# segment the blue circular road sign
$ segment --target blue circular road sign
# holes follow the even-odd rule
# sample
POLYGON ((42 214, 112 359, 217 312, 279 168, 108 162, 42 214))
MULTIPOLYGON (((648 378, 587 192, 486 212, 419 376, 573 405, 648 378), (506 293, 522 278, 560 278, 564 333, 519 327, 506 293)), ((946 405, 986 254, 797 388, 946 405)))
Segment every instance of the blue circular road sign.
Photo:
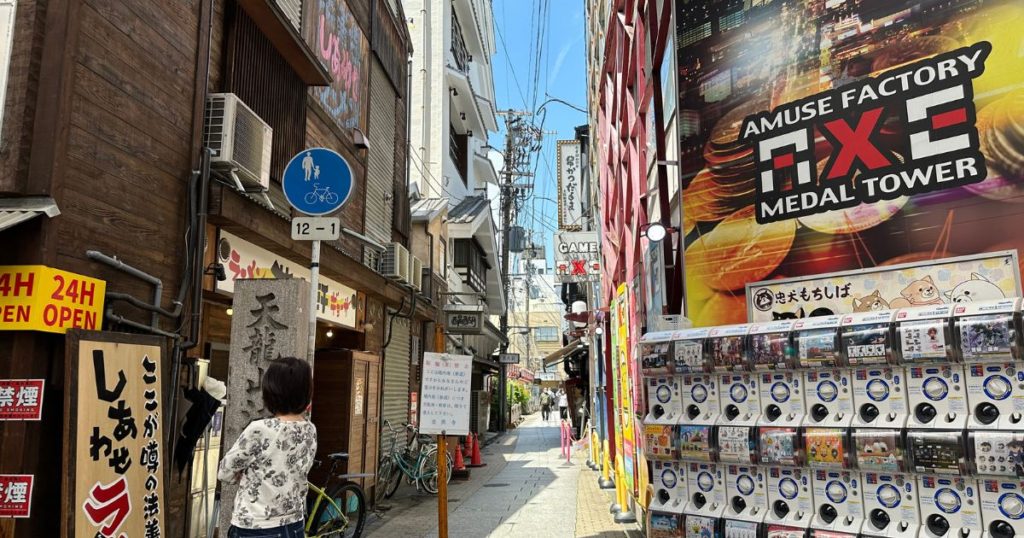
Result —
POLYGON ((284 171, 282 182, 283 191, 290 205, 300 212, 313 216, 326 215, 339 209, 348 199, 353 189, 353 177, 351 169, 346 160, 335 151, 325 148, 308 148, 295 155, 289 162, 284 171))

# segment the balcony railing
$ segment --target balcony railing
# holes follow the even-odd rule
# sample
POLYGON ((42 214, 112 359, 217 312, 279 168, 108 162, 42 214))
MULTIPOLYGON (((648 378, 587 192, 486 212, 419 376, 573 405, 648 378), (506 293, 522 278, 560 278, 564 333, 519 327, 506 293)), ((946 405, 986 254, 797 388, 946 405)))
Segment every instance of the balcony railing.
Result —
POLYGON ((452 42, 451 49, 454 59, 456 68, 463 73, 468 73, 469 69, 469 62, 472 61, 472 57, 467 49, 463 35, 461 26, 457 17, 453 9, 452 16, 452 42))

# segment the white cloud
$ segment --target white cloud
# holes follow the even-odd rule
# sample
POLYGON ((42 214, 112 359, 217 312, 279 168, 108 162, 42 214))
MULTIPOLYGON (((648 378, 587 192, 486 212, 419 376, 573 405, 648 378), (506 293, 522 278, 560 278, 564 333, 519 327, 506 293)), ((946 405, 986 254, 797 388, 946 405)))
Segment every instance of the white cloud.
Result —
POLYGON ((557 82, 557 79, 562 66, 569 53, 574 47, 578 43, 582 42, 582 36, 577 36, 576 39, 567 43, 562 46, 557 55, 555 64, 547 79, 551 83, 557 82))

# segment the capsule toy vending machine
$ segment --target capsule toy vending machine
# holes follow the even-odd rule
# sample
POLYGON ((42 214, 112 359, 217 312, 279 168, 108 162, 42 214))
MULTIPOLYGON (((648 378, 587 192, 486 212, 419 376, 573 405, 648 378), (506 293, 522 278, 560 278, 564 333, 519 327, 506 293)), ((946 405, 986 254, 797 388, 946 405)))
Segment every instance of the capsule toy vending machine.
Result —
POLYGON ((906 423, 908 410, 907 405, 906 381, 902 370, 896 366, 895 339, 893 332, 893 322, 897 312, 889 310, 849 314, 844 316, 840 339, 844 358, 852 370, 855 411, 853 426, 857 427, 904 428, 906 423))
POLYGON ((759 424, 765 426, 798 427, 803 423, 805 411, 802 376, 795 368, 796 353, 793 346, 792 333, 794 321, 790 320, 752 324, 749 332, 747 350, 749 357, 748 361, 754 373, 759 379, 759 398, 761 405, 759 424))
POLYGON ((721 393, 719 424, 739 426, 756 426, 761 410, 758 378, 750 372, 749 357, 746 350, 747 338, 750 326, 746 324, 728 326, 712 327, 708 335, 707 353, 721 393))
POLYGON ((896 317, 897 349, 898 360, 903 366, 907 387, 909 413, 906 427, 914 429, 950 429, 959 430, 966 427, 969 413, 963 364, 957 362, 951 321, 952 305, 936 305, 899 310, 896 317))
POLYGON ((757 428, 745 426, 719 426, 719 458, 725 474, 727 500, 723 518, 758 523, 762 522, 767 512, 768 504, 767 495, 766 468, 756 465, 759 459, 757 444, 757 428))
POLYGON ((718 453, 715 428, 711 425, 679 425, 676 430, 678 434, 677 443, 681 468, 685 477, 687 497, 683 509, 686 514, 718 518, 725 507, 725 494, 724 477, 716 463, 718 453))
POLYGON ((807 468, 802 467, 804 461, 802 435, 801 429, 792 427, 759 427, 758 432, 759 458, 761 465, 767 467, 768 510, 765 519, 766 524, 801 528, 805 530, 809 527, 814 511, 814 503, 811 479, 811 474, 807 468))
POLYGON ((671 424, 644 424, 644 428, 646 445, 644 449, 651 471, 651 486, 654 492, 647 510, 654 512, 682 513, 687 501, 686 474, 686 463, 680 461, 679 426, 671 424))
POLYGON ((954 306, 954 334, 966 377, 967 398, 970 409, 968 429, 1021 429, 1024 412, 1024 365, 1022 361, 1021 328, 1021 297, 980 303, 959 303, 954 306))
POLYGON ((720 397, 716 377, 711 374, 706 352, 707 338, 711 329, 707 328, 679 330, 673 333, 674 357, 674 371, 679 377, 683 408, 680 424, 715 425, 720 412, 720 397))
POLYGON ((968 431, 968 451, 974 473, 977 477, 981 498, 982 521, 984 526, 983 535, 988 538, 1012 538, 1016 536, 1024 536, 1024 431, 968 431))
POLYGON ((803 422, 804 427, 824 426, 848 427, 853 419, 853 391, 850 372, 843 364, 839 342, 841 316, 828 316, 796 320, 793 326, 793 341, 796 358, 795 364, 803 379, 805 414, 803 422))
POLYGON ((922 525, 919 538, 974 538, 982 535, 982 522, 978 484, 973 478, 968 477, 968 460, 963 432, 951 430, 908 430, 906 440, 910 469, 917 474, 918 494, 922 525))
POLYGON ((687 501, 687 493, 685 471, 685 464, 679 461, 679 451, 677 426, 664 424, 650 424, 644 423, 645 441, 645 452, 652 475, 651 486, 654 492, 648 509, 652 514, 652 525, 657 519, 660 526, 667 524, 662 518, 655 518, 653 514, 661 512, 673 514, 681 514, 687 501))
POLYGON ((725 510, 726 502, 726 492, 723 469, 715 463, 690 461, 685 463, 686 467, 687 489, 689 497, 684 509, 688 519, 690 515, 718 519, 725 510))
POLYGON ((644 425, 675 425, 680 419, 683 412, 682 396, 679 382, 674 373, 672 331, 647 333, 642 336, 640 344, 641 358, 641 371, 644 377, 647 395, 647 413, 643 420, 644 425))
POLYGON ((865 518, 861 531, 865 535, 893 538, 915 538, 920 530, 920 517, 915 476, 908 472, 903 431, 898 429, 863 429, 852 431, 852 440, 857 467, 861 473, 865 518))
POLYGON ((862 485, 859 474, 851 469, 853 463, 850 453, 850 430, 845 428, 805 428, 804 433, 804 453, 808 466, 813 474, 812 480, 815 508, 811 523, 811 528, 823 530, 857 534, 860 530, 864 520, 864 511, 862 493, 862 485))

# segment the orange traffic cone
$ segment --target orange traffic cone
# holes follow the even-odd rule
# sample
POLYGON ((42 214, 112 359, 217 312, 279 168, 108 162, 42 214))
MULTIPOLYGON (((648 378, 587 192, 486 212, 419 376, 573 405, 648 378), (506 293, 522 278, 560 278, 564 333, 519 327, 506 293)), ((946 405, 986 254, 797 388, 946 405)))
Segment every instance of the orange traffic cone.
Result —
POLYGON ((454 461, 451 474, 451 478, 455 480, 468 480, 470 477, 470 472, 466 467, 463 455, 463 448, 460 443, 454 450, 454 461))
POLYGON ((471 462, 467 467, 481 467, 487 465, 483 461, 480 453, 479 438, 478 434, 476 434, 473 444, 473 449, 472 453, 471 462))
POLYGON ((464 461, 463 453, 463 448, 460 442, 457 450, 455 451, 455 455, 453 469, 455 472, 462 471, 466 469, 464 461))
POLYGON ((472 454, 472 447, 473 441, 472 434, 466 435, 466 438, 464 457, 467 458, 471 458, 472 454))

